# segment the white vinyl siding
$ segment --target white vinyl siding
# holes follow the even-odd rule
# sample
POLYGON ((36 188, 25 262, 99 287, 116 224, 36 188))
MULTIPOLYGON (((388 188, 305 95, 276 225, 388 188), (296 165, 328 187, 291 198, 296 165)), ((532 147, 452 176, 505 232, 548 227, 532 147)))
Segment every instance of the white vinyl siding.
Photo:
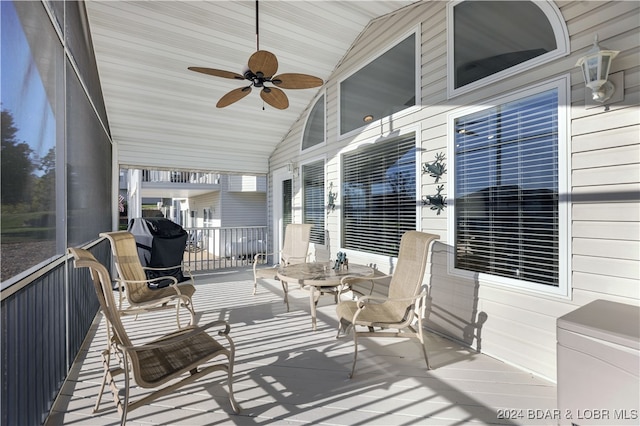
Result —
POLYGON ((231 176, 227 176, 227 192, 262 192, 266 193, 267 184, 266 183, 266 177, 264 176, 233 175, 229 175, 231 176))
MULTIPOLYGON (((453 241, 448 232, 454 193, 443 191, 450 205, 438 215, 427 206, 418 205, 417 229, 441 235, 434 247, 434 261, 429 280, 430 299, 427 324, 451 337, 476 346, 479 342, 471 334, 481 312, 488 317, 481 330, 481 351, 554 381, 556 376, 556 318, 596 299, 606 299, 631 304, 640 304, 640 287, 637 272, 640 268, 640 206, 637 195, 640 190, 639 125, 640 75, 638 41, 640 2, 567 1, 544 6, 556 10, 556 33, 571 36, 571 52, 512 74, 507 72, 491 84, 479 86, 450 98, 448 91, 447 2, 420 2, 382 19, 375 20, 361 35, 325 84, 327 140, 313 155, 326 154, 326 185, 332 184, 338 195, 336 210, 324 214, 331 258, 342 248, 342 153, 361 145, 405 134, 408 128, 419 126, 416 137, 418 163, 433 162, 435 154, 446 152, 447 171, 438 184, 427 174, 417 176, 417 200, 426 195, 433 195, 439 183, 449 187, 455 174, 449 149, 450 114, 465 108, 488 108, 494 99, 509 96, 536 85, 566 76, 564 85, 567 95, 563 105, 567 117, 563 169, 558 174, 565 188, 562 192, 567 226, 564 245, 558 251, 566 259, 560 285, 566 287, 566 294, 553 294, 501 284, 483 274, 458 275, 449 269, 453 241), (383 49, 406 36, 408 30, 420 26, 420 97, 416 108, 369 124, 344 137, 339 136, 339 83, 381 53, 383 49), (612 73, 624 71, 624 101, 611 105, 608 113, 602 108, 585 109, 585 89, 581 74, 575 63, 591 46, 596 32, 604 46, 621 52, 612 64, 612 73)), ((296 123, 272 156, 272 170, 291 162, 303 162, 312 160, 299 147, 305 120, 296 123)), ((359 252, 348 252, 353 263, 374 263, 385 272, 392 272, 395 258, 359 252)), ((300 178, 294 175, 294 212, 301 213, 300 178)))
POLYGON ((266 194, 258 192, 247 193, 223 193, 221 199, 220 207, 221 211, 221 226, 226 227, 259 226, 267 226, 266 198, 266 194))

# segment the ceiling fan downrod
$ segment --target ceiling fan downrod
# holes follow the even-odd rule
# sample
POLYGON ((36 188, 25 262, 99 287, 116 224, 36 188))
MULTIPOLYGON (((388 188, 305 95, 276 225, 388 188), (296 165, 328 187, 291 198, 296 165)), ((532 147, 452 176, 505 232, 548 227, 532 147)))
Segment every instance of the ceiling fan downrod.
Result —
POLYGON ((258 0, 256 0, 256 49, 257 51, 260 50, 259 47, 259 20, 258 15, 259 17, 258 6, 258 0))

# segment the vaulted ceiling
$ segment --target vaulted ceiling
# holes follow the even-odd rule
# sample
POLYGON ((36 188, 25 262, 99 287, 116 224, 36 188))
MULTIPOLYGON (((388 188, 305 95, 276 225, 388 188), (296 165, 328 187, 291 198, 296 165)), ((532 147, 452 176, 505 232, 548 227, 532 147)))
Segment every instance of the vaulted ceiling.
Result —
MULTIPOLYGON (((125 167, 176 168, 234 173, 259 174, 268 173, 268 158, 322 88, 286 91, 290 105, 286 110, 279 110, 263 103, 256 88, 245 98, 225 108, 216 108, 217 101, 229 91, 247 85, 245 81, 221 78, 189 71, 188 66, 207 67, 241 73, 252 53, 256 51, 256 1, 108 1, 89 0, 86 4, 100 78, 111 131, 120 164, 125 167)), ((259 3, 259 48, 275 53, 279 62, 278 73, 306 73, 327 80, 363 29, 372 21, 415 2, 415 0, 373 1, 288 1, 264 0, 259 3)))

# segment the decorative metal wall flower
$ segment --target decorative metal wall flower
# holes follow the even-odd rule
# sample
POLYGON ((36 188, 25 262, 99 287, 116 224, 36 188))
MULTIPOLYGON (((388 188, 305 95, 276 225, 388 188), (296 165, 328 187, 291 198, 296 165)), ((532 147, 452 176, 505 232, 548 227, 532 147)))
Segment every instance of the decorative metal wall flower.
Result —
POLYGON ((337 197, 337 193, 332 191, 333 187, 333 182, 330 182, 329 187, 329 189, 327 195, 327 213, 332 212, 335 210, 335 201, 337 197))
MULTIPOLYGON (((423 163, 422 168, 423 174, 428 172, 430 176, 434 178, 434 182, 438 183, 445 172, 446 174, 446 164, 444 163, 445 155, 444 153, 437 153, 435 156, 435 161, 432 163, 423 163)), ((436 187, 437 193, 433 195, 422 196, 423 205, 430 205, 430 210, 436 210, 438 215, 446 208, 446 197, 441 194, 444 188, 444 185, 439 185, 436 187)))
POLYGON ((444 185, 438 185, 436 189, 438 193, 432 196, 423 196, 422 201, 424 205, 430 205, 430 210, 437 210, 437 215, 440 215, 441 211, 445 209, 447 205, 446 202, 446 197, 441 194, 442 190, 444 189, 444 185))
POLYGON ((446 173, 446 165, 444 162, 445 157, 444 153, 438 153, 435 158, 437 159, 432 163, 423 163, 422 168, 423 173, 429 173, 429 175, 435 179, 435 183, 438 183, 444 173, 446 173))

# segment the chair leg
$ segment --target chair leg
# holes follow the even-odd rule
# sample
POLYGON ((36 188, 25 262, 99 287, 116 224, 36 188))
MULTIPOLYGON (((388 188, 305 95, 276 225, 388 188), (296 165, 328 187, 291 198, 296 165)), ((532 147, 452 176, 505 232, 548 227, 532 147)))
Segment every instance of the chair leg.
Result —
POLYGON ((233 366, 230 364, 227 370, 228 370, 228 382, 229 398, 233 411, 237 414, 241 413, 240 412, 240 407, 236 401, 234 397, 233 390, 233 366))
POLYGON ((284 297, 284 303, 286 304, 287 308, 287 312, 291 311, 290 310, 288 298, 288 283, 284 281, 281 281, 282 289, 283 287, 284 297))
POLYGON ((351 326, 351 323, 341 318, 339 321, 338 330, 336 337, 336 339, 340 337, 341 331, 344 335, 348 334, 349 330, 351 326))
POLYGON ((190 321, 189 325, 195 325, 196 321, 196 314, 192 303, 189 299, 185 298, 183 299, 179 299, 176 303, 176 319, 178 328, 182 328, 180 320, 180 309, 181 305, 185 307, 189 312, 190 316, 190 321))
POLYGON ((182 328, 180 322, 180 308, 181 302, 178 300, 176 303, 176 320, 178 328, 182 328))
POLYGON ((357 358, 358 350, 357 333, 354 325, 353 336, 354 334, 354 356, 352 368, 350 375, 349 373, 349 379, 353 378, 355 371, 357 358))
POLYGON ((188 325, 195 325, 196 323, 196 318, 195 309, 194 309, 192 300, 186 300, 184 304, 185 304, 185 308, 189 311, 191 319, 190 320, 190 324, 188 325))
POLYGON ((121 426, 126 426, 126 419, 128 412, 130 385, 129 369, 128 365, 129 359, 125 351, 123 358, 124 358, 124 394, 122 403, 121 426))
POLYGON ((98 412, 101 401, 102 396, 108 379, 109 379, 109 362, 110 358, 109 351, 108 347, 102 354, 102 359, 104 371, 102 381, 93 412, 98 412))
POLYGON ((431 370, 431 367, 428 358, 423 332, 421 324, 419 324, 419 327, 418 338, 420 341, 425 361, 426 362, 427 370, 431 370))

